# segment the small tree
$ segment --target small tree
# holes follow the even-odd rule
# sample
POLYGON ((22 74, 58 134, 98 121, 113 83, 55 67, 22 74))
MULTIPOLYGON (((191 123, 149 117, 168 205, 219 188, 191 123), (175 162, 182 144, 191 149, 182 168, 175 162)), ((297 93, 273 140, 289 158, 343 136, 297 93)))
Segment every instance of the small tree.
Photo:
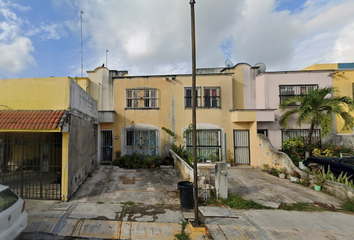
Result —
POLYGON ((311 146, 312 142, 312 137, 315 127, 321 127, 322 131, 321 132, 323 136, 329 134, 333 128, 333 115, 339 116, 344 122, 343 130, 348 130, 353 128, 354 124, 354 119, 349 112, 354 109, 354 102, 349 96, 335 96, 333 87, 326 87, 313 90, 309 90, 306 95, 302 95, 292 96, 284 100, 280 107, 284 112, 293 102, 299 103, 299 105, 293 107, 282 115, 279 121, 280 125, 285 128, 288 128, 289 120, 293 115, 297 114, 296 126, 301 127, 302 124, 309 123, 310 127, 308 135, 308 146, 311 146))

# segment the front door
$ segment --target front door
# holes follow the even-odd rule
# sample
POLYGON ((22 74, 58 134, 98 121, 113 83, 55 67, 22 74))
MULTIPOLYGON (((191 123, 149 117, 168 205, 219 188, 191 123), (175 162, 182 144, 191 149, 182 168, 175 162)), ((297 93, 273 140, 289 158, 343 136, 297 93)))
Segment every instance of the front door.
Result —
POLYGON ((113 151, 112 145, 113 135, 113 131, 111 130, 101 130, 101 161, 107 162, 108 161, 112 161, 113 157, 112 151, 113 151))
POLYGON ((249 165, 250 163, 250 147, 249 134, 249 130, 234 130, 234 148, 235 154, 234 152, 235 162, 237 164, 245 164, 249 165))

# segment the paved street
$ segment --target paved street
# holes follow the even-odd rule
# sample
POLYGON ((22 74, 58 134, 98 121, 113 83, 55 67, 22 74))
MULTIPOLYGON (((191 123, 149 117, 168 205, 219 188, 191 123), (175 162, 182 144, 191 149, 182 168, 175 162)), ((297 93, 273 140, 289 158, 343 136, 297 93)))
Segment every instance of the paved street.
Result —
MULTIPOLYGON (((194 216, 193 212, 181 212, 177 191, 177 183, 181 180, 173 168, 166 167, 154 172, 142 170, 126 170, 110 166, 99 166, 88 179, 70 202, 62 203, 55 201, 26 200, 26 206, 29 217, 29 224, 21 238, 26 239, 173 239, 174 234, 181 230, 179 223, 182 218, 190 218, 194 216)), ((354 234, 354 215, 335 212, 294 212, 279 210, 257 210, 237 211, 232 209, 207 206, 199 206, 201 216, 207 227, 207 232, 197 232, 188 227, 187 231, 191 233, 192 239, 333 239, 351 239, 354 234)), ((331 196, 291 183, 287 180, 282 180, 268 176, 256 169, 245 169, 231 168, 229 172, 229 187, 231 192, 239 192, 246 197, 275 203, 289 198, 275 195, 277 191, 281 192, 286 190, 289 196, 297 196, 294 201, 302 201, 302 199, 317 199, 329 203, 336 203, 331 196), (248 190, 256 180, 258 184, 256 193, 248 190), (265 194, 268 188, 271 193, 265 194), (288 193, 292 191, 297 193, 288 193)))

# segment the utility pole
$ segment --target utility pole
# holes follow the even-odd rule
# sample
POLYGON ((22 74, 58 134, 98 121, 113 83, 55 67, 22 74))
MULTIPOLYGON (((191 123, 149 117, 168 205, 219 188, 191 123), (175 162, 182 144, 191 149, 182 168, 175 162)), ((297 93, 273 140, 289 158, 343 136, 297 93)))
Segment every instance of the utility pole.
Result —
POLYGON ((199 224, 198 213, 198 187, 197 164, 197 150, 196 146, 197 142, 196 129, 196 58, 195 35, 195 19, 194 6, 196 2, 195 0, 190 0, 191 12, 191 26, 192 48, 192 123, 193 127, 192 136, 193 145, 194 173, 194 201, 195 219, 195 223, 198 227, 199 224))
POLYGON ((81 29, 81 77, 83 77, 83 49, 82 34, 82 14, 84 13, 81 9, 80 13, 80 17, 81 29))

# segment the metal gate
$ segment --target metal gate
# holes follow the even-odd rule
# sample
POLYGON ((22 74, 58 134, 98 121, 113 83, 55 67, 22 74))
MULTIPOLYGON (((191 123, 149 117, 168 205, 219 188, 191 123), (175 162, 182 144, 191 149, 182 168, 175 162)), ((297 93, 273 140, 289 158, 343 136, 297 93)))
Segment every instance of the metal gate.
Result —
POLYGON ((113 131, 111 130, 101 130, 101 161, 112 161, 113 156, 112 151, 113 151, 112 144, 113 131))
POLYGON ((249 130, 234 130, 234 149, 235 163, 238 164, 250 164, 250 147, 249 134, 249 130))
POLYGON ((0 134, 0 183, 8 186, 15 192, 23 198, 61 200, 61 176, 62 154, 62 138, 61 133, 35 133, 21 134, 10 133, 0 134))

